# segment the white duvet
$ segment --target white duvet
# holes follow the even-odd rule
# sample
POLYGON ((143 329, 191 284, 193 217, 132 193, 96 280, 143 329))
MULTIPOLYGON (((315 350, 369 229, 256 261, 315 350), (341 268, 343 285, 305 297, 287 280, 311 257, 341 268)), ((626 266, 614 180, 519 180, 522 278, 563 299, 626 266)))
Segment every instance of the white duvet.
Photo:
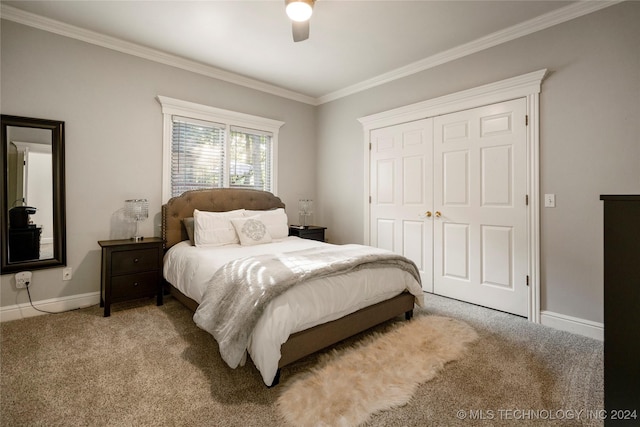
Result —
MULTIPOLYGON (((394 268, 380 268, 373 270, 361 270, 338 276, 312 280, 293 287, 269 303, 254 330, 249 341, 248 352, 266 384, 271 385, 277 372, 281 346, 291 334, 343 317, 360 309, 395 296, 406 290, 416 296, 416 302, 422 306, 422 288, 410 273, 394 268)), ((328 243, 294 237, 289 237, 277 242, 252 246, 234 244, 216 247, 195 247, 184 241, 174 246, 165 254, 163 271, 165 279, 187 296, 200 304, 206 286, 217 269, 229 261, 244 257, 269 253, 287 252, 321 246, 328 243)))

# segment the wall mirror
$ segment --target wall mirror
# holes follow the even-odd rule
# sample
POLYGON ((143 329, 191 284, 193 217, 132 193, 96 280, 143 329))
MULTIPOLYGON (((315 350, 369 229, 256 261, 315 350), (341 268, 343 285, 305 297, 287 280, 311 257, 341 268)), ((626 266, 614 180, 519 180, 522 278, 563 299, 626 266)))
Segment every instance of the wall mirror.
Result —
POLYGON ((40 269, 66 265, 65 200, 64 169, 64 121, 1 115, 2 161, 3 171, 0 185, 2 192, 0 211, 1 225, 1 274, 27 270, 40 269))

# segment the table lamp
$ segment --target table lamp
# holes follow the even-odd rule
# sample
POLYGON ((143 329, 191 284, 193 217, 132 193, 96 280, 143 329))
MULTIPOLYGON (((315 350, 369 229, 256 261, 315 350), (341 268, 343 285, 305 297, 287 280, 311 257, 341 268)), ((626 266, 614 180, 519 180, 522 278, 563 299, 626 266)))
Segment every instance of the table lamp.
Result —
POLYGON ((148 218, 148 203, 147 199, 131 199, 125 201, 125 213, 126 217, 133 221, 135 221, 136 227, 135 235, 132 238, 132 240, 137 241, 143 240, 143 237, 139 235, 138 230, 138 226, 139 222, 144 220, 148 218))

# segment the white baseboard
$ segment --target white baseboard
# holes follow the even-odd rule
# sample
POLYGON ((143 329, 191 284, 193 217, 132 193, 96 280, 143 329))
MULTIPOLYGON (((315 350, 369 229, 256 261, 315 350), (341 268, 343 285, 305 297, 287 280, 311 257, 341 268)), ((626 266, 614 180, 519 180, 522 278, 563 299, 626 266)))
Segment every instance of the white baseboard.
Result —
MULTIPOLYGON (((82 294, 45 300, 34 301, 34 305, 40 309, 52 312, 62 312, 94 305, 99 304, 100 300, 100 292, 93 292, 82 294)), ((36 310, 28 303, 15 304, 17 305, 0 307, 0 322, 15 320, 47 314, 36 310)))
POLYGON ((557 329, 574 333, 596 339, 602 341, 604 340, 604 324, 557 313, 546 311, 541 311, 540 316, 541 324, 557 329))

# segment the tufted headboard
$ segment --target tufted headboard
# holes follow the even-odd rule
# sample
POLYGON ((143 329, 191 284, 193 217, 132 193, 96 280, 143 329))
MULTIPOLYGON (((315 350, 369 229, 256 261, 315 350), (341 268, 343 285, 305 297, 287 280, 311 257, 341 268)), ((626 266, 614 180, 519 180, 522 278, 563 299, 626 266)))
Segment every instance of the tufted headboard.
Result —
POLYGON ((193 216, 194 209, 213 212, 221 212, 239 209, 266 210, 285 207, 284 203, 270 192, 248 189, 217 188, 210 189, 186 191, 182 195, 172 198, 162 206, 162 236, 165 241, 165 248, 167 249, 181 241, 189 239, 181 220, 193 216))

